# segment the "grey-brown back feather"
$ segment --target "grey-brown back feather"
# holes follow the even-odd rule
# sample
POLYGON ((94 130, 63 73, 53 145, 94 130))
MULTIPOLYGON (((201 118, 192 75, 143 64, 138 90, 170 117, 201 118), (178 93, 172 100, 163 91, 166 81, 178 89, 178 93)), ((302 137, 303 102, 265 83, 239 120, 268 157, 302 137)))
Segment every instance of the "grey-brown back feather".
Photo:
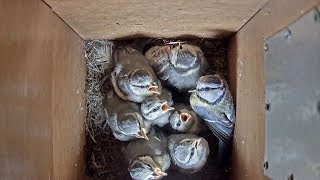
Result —
POLYGON ((148 133, 149 140, 140 139, 135 141, 130 142, 124 150, 124 154, 125 154, 127 159, 129 160, 135 158, 133 157, 149 155, 150 156, 157 156, 167 154, 167 139, 163 133, 162 132, 158 132, 154 129, 153 128, 149 134, 148 133))
POLYGON ((126 141, 132 138, 121 133, 118 126, 120 119, 118 119, 118 118, 120 114, 133 113, 140 113, 139 105, 135 103, 131 102, 125 101, 118 97, 117 94, 112 91, 107 94, 107 95, 103 101, 105 112, 107 116, 107 122, 113 133, 116 137, 116 138, 121 140, 126 141))

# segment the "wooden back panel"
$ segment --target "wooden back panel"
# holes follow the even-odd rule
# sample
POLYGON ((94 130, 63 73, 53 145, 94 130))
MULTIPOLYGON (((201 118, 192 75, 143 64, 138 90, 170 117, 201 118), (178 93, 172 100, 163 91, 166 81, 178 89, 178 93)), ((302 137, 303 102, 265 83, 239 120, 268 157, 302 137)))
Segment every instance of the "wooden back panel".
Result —
POLYGON ((59 16, 65 20, 79 35, 85 39, 97 39, 101 38, 106 39, 113 39, 117 38, 142 36, 163 37, 192 36, 190 35, 213 38, 229 36, 240 29, 259 9, 268 0, 203 0, 199 1, 185 0, 137 0, 133 1, 129 0, 97 0, 93 1, 89 0, 45 0, 59 16))

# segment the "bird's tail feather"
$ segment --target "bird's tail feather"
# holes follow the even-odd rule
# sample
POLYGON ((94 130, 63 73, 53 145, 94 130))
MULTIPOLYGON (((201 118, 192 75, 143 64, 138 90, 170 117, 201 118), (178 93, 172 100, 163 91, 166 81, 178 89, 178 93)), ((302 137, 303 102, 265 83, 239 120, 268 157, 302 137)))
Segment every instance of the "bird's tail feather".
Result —
POLYGON ((224 126, 220 125, 218 124, 220 123, 208 122, 206 120, 206 124, 212 133, 218 138, 219 142, 218 149, 217 162, 219 166, 224 166, 229 160, 230 146, 232 138, 233 130, 224 126))
POLYGON ((205 121, 206 124, 210 130, 218 139, 223 141, 224 142, 228 144, 232 138, 233 132, 233 128, 226 127, 218 122, 211 122, 205 121))
POLYGON ((229 144, 227 144, 221 140, 219 140, 218 153, 217 159, 217 163, 221 166, 227 164, 227 163, 229 159, 229 155, 228 157, 230 146, 229 148, 229 144))

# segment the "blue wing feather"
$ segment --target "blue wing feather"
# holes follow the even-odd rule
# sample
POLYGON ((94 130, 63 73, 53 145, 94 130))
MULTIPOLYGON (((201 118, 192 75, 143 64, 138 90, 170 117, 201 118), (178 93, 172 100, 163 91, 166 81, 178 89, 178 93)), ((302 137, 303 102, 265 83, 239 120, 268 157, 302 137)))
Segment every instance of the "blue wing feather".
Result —
POLYGON ((216 118, 211 114, 209 112, 206 108, 198 106, 192 106, 193 110, 203 119, 211 120, 212 118, 212 120, 216 118))
POLYGON ((221 119, 221 118, 209 113, 209 111, 203 107, 197 106, 192 106, 195 112, 204 120, 206 124, 215 136, 224 142, 227 143, 231 140, 233 133, 233 126, 231 127, 225 126, 224 123, 228 119, 221 119))
POLYGON ((220 123, 218 122, 209 122, 205 120, 205 123, 213 134, 219 139, 223 141, 223 142, 227 144, 231 141, 233 133, 233 129, 226 127, 220 123))

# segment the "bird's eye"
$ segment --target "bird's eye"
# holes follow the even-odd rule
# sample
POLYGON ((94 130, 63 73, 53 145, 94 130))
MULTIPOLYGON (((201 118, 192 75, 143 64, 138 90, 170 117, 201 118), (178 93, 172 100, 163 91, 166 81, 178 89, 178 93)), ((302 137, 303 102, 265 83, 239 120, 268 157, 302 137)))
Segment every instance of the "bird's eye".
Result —
POLYGON ((209 91, 209 88, 207 87, 206 86, 205 91, 209 91))
POLYGON ((194 150, 192 150, 190 154, 190 156, 193 156, 194 154, 194 150))
POLYGON ((154 109, 153 108, 152 112, 156 112, 158 110, 154 109))
POLYGON ((177 127, 178 126, 182 125, 179 123, 181 122, 177 123, 177 127))
POLYGON ((152 169, 151 165, 147 164, 145 164, 146 166, 146 168, 151 169, 152 169))

